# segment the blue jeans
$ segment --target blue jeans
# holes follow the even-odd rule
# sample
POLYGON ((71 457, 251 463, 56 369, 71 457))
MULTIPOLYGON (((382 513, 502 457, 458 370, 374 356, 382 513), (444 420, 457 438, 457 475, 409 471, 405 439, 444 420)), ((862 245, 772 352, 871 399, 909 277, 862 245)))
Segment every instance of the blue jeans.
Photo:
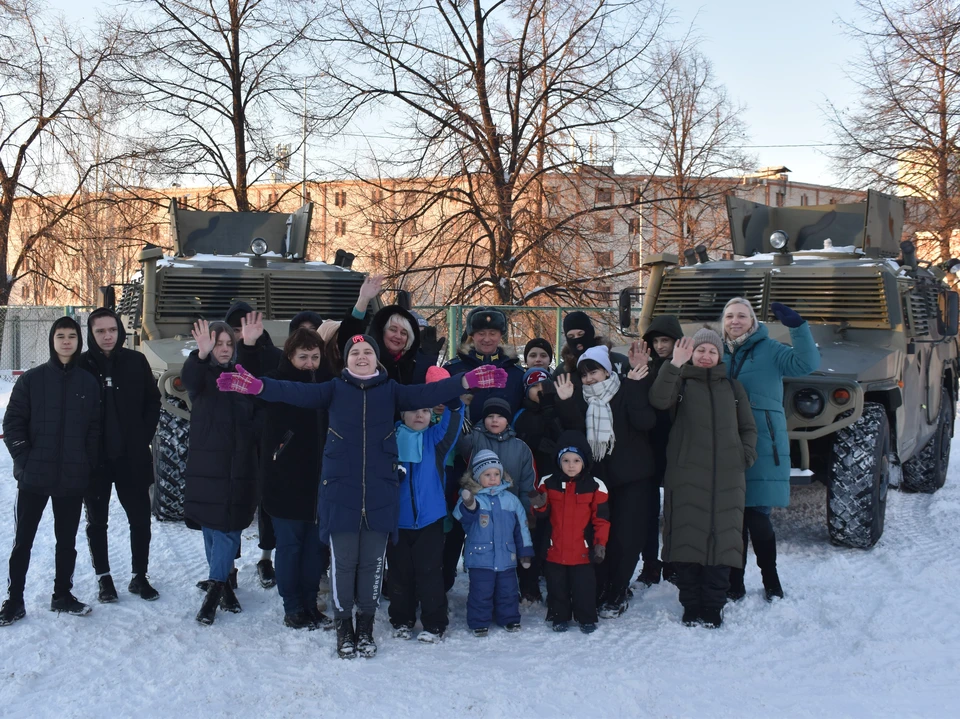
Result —
POLYGON ((521 619, 519 608, 519 586, 516 568, 498 572, 491 569, 470 568, 469 573, 469 589, 467 603, 467 622, 470 629, 486 628, 491 624, 495 613, 497 625, 504 626, 511 623, 519 623, 521 619))
POLYGON ((278 590, 282 599, 285 614, 291 614, 316 607, 320 579, 327 567, 329 559, 328 550, 320 541, 318 525, 311 521, 288 520, 277 517, 272 517, 276 540, 275 568, 278 590))
POLYGON ((241 541, 241 530, 227 532, 203 527, 202 532, 204 540, 204 547, 209 569, 209 579, 213 581, 226 582, 233 567, 234 560, 239 550, 241 541))

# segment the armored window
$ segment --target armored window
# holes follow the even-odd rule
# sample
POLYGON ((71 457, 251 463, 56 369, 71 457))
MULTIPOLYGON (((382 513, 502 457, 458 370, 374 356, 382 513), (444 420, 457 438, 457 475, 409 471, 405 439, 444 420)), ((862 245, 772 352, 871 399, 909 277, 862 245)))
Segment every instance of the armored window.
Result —
POLYGON ((611 234, 613 230, 613 223, 611 218, 596 218, 594 229, 597 234, 611 234))
POLYGON ((594 253, 595 261, 598 266, 604 268, 612 267, 613 263, 613 251, 599 251, 594 253))
POLYGON ((612 188, 598 187, 595 192, 595 204, 608 204, 612 203, 612 188))

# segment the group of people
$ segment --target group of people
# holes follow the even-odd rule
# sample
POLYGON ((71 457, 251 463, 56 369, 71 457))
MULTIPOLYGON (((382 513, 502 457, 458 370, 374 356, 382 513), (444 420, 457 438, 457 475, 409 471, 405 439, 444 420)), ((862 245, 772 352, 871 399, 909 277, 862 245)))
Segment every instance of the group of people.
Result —
MULTIPOLYGON (((336 321, 305 311, 292 320, 283 347, 273 344, 259 314, 239 302, 222 322, 197 321, 192 332, 197 345, 184 364, 181 377, 192 404, 184 506, 187 524, 201 530, 209 569, 197 622, 213 624, 218 610, 239 612, 235 567, 242 531, 259 516, 261 584, 279 587, 285 625, 296 629, 336 628, 339 657, 375 656, 374 622, 382 590, 389 594, 389 619, 395 638, 411 639, 419 616, 421 642, 439 642, 448 628, 447 598, 461 562, 468 574, 467 627, 484 637, 494 623, 511 633, 521 628, 520 604, 543 602, 541 578, 546 582, 546 618, 558 632, 576 623, 585 634, 628 610, 637 566, 639 587, 669 580, 678 585, 684 624, 720 627, 724 604, 745 596, 744 573, 748 540, 752 540, 767 600, 782 596, 770 510, 789 503, 790 452, 782 400, 782 378, 815 371, 820 357, 809 329, 798 313, 775 303, 771 310, 790 331, 792 347, 771 339, 747 299, 731 298, 716 331, 705 326, 686 338, 676 317, 658 316, 626 355, 614 352, 583 311, 564 317, 565 343, 556 358, 550 342, 536 337, 518 358, 504 346, 508 320, 498 309, 473 309, 455 357, 440 367, 441 344, 416 314, 396 305, 381 308, 367 325, 368 304, 380 291, 382 277, 368 277, 352 310, 336 321), (321 582, 329 567, 333 619, 317 607, 321 582), (661 485, 663 489, 662 554, 660 550, 661 485)), ((79 326, 69 317, 53 323, 50 362, 24 374, 15 386, 2 426, 19 484, 8 596, 0 611, 0 626, 24 617, 23 590, 32 542, 48 497, 53 501, 58 550, 52 610, 84 615, 90 608, 70 594, 81 505, 87 506, 87 533, 102 602, 117 601, 107 556, 106 519, 113 484, 130 522, 133 575, 128 590, 148 600, 159 596, 146 578, 150 536, 150 444, 160 413, 159 393, 143 357, 123 347, 123 327, 116 315, 102 308, 90 317, 87 352, 83 352, 79 326)))

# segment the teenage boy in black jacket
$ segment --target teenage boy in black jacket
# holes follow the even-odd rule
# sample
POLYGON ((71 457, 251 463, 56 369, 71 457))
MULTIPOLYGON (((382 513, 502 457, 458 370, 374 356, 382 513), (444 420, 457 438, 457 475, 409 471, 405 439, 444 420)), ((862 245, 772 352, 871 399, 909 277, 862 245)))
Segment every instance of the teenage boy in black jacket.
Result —
POLYGON ((148 361, 142 354, 124 347, 126 335, 119 317, 108 308, 99 308, 88 319, 88 350, 80 357, 80 365, 99 381, 101 402, 101 423, 100 462, 94 471, 90 490, 84 500, 87 522, 86 531, 91 558, 98 582, 98 601, 102 603, 117 602, 118 596, 111 574, 107 538, 110 499, 113 485, 128 519, 132 560, 132 577, 127 590, 150 602, 160 596, 147 579, 151 531, 151 503, 149 489, 154 480, 152 452, 150 448, 159 420, 161 407, 160 392, 148 361))
POLYGON ((77 366, 82 348, 81 328, 71 317, 62 317, 53 324, 49 334, 50 361, 23 374, 14 386, 3 421, 4 441, 13 460, 18 489, 15 511, 15 539, 9 562, 8 598, 0 608, 0 626, 11 624, 25 616, 23 593, 34 539, 48 500, 52 500, 56 541, 56 571, 51 610, 80 616, 89 614, 90 607, 76 599, 71 593, 76 557, 75 546, 83 498, 89 487, 91 471, 97 464, 100 427, 99 389, 96 380, 77 366))

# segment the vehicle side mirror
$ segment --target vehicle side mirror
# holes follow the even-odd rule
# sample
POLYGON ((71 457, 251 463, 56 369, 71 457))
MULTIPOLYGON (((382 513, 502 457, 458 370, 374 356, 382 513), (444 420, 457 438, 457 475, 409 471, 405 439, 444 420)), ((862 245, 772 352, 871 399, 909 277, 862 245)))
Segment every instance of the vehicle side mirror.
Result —
POLYGON ((99 307, 114 310, 116 305, 116 297, 115 288, 112 286, 101 286, 98 291, 98 303, 99 307))
POLYGON ((950 337, 956 337, 960 331, 960 295, 956 292, 951 291, 946 293, 946 319, 944 331, 944 335, 950 337))
POLYGON ((619 325, 621 330, 629 331, 632 327, 632 293, 630 289, 624 289, 620 291, 618 299, 618 309, 619 325))
POLYGON ((403 290, 397 290, 396 304, 406 311, 410 311, 412 307, 411 295, 409 291, 403 290))

